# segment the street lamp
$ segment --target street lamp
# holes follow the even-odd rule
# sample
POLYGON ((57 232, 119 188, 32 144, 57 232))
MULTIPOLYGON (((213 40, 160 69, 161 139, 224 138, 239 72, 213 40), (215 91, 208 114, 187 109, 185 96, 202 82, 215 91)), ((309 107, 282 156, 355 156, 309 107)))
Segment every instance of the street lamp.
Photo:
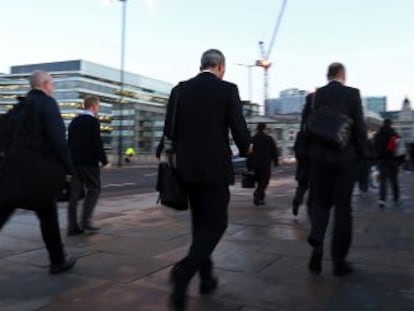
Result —
POLYGON ((122 14, 122 19, 121 42, 121 56, 120 79, 120 83, 119 116, 119 121, 118 144, 118 167, 122 167, 123 147, 123 137, 122 133, 123 121, 123 108, 124 86, 125 74, 124 70, 125 58, 125 44, 126 22, 126 6, 127 0, 118 0, 123 3, 122 14))
POLYGON ((256 66, 255 64, 249 64, 237 63, 238 66, 242 66, 248 69, 248 97, 251 104, 252 102, 252 68, 256 66))

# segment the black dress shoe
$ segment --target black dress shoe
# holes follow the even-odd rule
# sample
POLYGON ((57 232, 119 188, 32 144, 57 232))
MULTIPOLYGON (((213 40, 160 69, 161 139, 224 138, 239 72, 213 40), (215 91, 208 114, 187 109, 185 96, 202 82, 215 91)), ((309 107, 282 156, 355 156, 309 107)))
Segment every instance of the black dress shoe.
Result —
POLYGON ((333 274, 339 277, 348 275, 352 273, 353 273, 354 269, 353 268, 350 264, 346 262, 343 262, 338 264, 334 264, 333 274))
POLYGON ((72 229, 68 230, 67 235, 70 236, 80 235, 84 233, 84 230, 83 230, 79 228, 75 229, 72 229))
POLYGON ((210 278, 205 280, 201 280, 200 284, 199 291, 201 295, 207 295, 212 293, 217 289, 218 285, 218 280, 216 277, 212 277, 210 278))
POLYGON ((101 228, 90 225, 85 225, 82 227, 85 232, 89 232, 94 233, 99 231, 100 229, 101 228))
POLYGON ((311 257, 309 263, 308 262, 308 267, 311 273, 315 275, 320 275, 320 274, 322 270, 322 261, 323 253, 322 249, 318 248, 314 248, 312 251, 311 257))
POLYGON ((76 262, 76 258, 74 257, 67 257, 64 262, 65 263, 59 264, 51 264, 49 272, 51 274, 56 274, 65 272, 71 270, 74 266, 76 262))
POLYGON ((176 265, 171 269, 169 281, 173 287, 172 292, 169 298, 169 303, 172 308, 172 310, 177 311, 185 311, 187 299, 186 294, 186 290, 187 286, 183 280, 183 273, 181 265, 176 265))
POLYGON ((186 296, 184 295, 178 294, 175 292, 174 292, 170 295, 169 299, 169 303, 171 307, 172 310, 177 311, 185 311, 186 307, 186 296))

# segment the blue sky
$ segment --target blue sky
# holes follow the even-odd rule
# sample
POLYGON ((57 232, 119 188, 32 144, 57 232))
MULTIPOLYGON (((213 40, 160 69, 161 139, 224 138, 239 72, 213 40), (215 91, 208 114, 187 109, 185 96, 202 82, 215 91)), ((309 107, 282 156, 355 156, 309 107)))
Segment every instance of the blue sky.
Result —
MULTIPOLYGON (((270 59, 273 64, 269 72, 269 97, 277 97, 281 90, 293 87, 310 90, 325 83, 326 66, 333 61, 342 61, 348 70, 348 85, 360 88, 363 96, 387 96, 389 109, 399 109, 405 96, 414 101, 414 17, 414 0, 346 0, 288 0, 284 17, 270 59)), ((221 49, 227 57, 227 71, 225 79, 237 83, 242 97, 248 99, 248 71, 236 63, 252 64, 260 57, 258 41, 269 42, 283 0, 127 0, 127 11, 126 70, 164 80, 174 84, 197 74, 200 56, 203 51, 212 47, 221 49)), ((17 0, 0 2, 0 26, 2 37, 0 72, 9 72, 10 65, 75 59, 83 59, 115 67, 120 67, 121 2, 115 0, 110 3, 103 0, 17 0)), ((253 100, 260 103, 263 99, 263 73, 261 68, 253 68, 253 100)))

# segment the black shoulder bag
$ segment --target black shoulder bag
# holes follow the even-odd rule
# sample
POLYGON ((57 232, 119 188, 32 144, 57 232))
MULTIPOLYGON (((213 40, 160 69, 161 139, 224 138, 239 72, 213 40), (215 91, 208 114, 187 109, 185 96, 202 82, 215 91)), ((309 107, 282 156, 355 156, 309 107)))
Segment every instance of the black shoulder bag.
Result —
MULTIPOLYGON (((157 203, 160 203, 165 206, 178 211, 187 210, 188 208, 188 198, 178 178, 174 162, 175 152, 173 142, 168 140, 164 140, 166 148, 165 152, 167 157, 167 162, 160 162, 158 169, 158 173, 156 189, 159 193, 159 197, 157 203)), ((170 137, 172 138, 174 134, 178 101, 176 96, 172 119, 170 137)))
POLYGON ((350 139, 353 121, 350 117, 338 111, 335 111, 327 106, 319 107, 319 109, 315 111, 315 105, 316 91, 312 99, 311 112, 306 123, 306 131, 309 137, 322 144, 334 149, 344 149, 348 144, 350 139))

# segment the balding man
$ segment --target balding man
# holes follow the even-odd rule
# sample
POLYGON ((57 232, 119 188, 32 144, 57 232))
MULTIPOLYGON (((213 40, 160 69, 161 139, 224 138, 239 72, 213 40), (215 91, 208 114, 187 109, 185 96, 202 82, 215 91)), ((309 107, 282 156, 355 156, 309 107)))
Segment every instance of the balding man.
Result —
POLYGON ((173 266, 171 276, 174 286, 171 298, 171 302, 175 310, 184 310, 186 303, 186 293, 188 285, 194 274, 198 272, 201 280, 199 291, 204 295, 211 293, 217 288, 218 281, 213 272, 212 253, 227 227, 227 209, 230 197, 229 186, 233 178, 232 174, 231 151, 229 141, 229 130, 241 154, 246 154, 250 143, 249 135, 243 115, 237 86, 233 84, 222 80, 225 72, 225 57, 219 50, 211 49, 203 53, 201 60, 201 72, 195 77, 179 84, 172 90, 168 104, 164 133, 166 137, 174 142, 176 154, 176 162, 178 175, 188 195, 192 216, 192 243, 187 256, 173 266))
POLYGON ((0 230, 17 207, 34 210, 40 221, 42 236, 49 254, 50 262, 50 273, 55 274, 70 270, 74 266, 76 259, 72 257, 66 257, 61 239, 58 220, 56 201, 56 194, 59 186, 63 181, 65 174, 68 176, 72 175, 72 167, 65 137, 65 127, 56 102, 51 96, 54 90, 53 79, 46 71, 34 71, 30 77, 30 83, 31 89, 24 99, 26 110, 25 121, 29 120, 34 128, 26 129, 22 135, 26 138, 24 142, 22 152, 31 149, 26 153, 35 157, 39 160, 27 159, 31 166, 20 162, 13 165, 13 171, 7 173, 10 183, 5 184, 3 178, 0 196, 0 230), (25 199, 26 189, 15 185, 24 185, 24 179, 39 181, 33 183, 32 193, 42 192, 47 194, 38 196, 36 200, 25 199), (11 187, 9 190, 17 194, 17 199, 4 199, 6 196, 4 192, 6 187, 11 187), (27 141, 29 136, 36 141, 27 141), (34 137, 29 131, 38 133, 34 137), (52 191, 42 191, 46 187, 52 191), (24 172, 19 168, 24 167, 24 172), (20 191, 22 195, 18 196, 20 191))

